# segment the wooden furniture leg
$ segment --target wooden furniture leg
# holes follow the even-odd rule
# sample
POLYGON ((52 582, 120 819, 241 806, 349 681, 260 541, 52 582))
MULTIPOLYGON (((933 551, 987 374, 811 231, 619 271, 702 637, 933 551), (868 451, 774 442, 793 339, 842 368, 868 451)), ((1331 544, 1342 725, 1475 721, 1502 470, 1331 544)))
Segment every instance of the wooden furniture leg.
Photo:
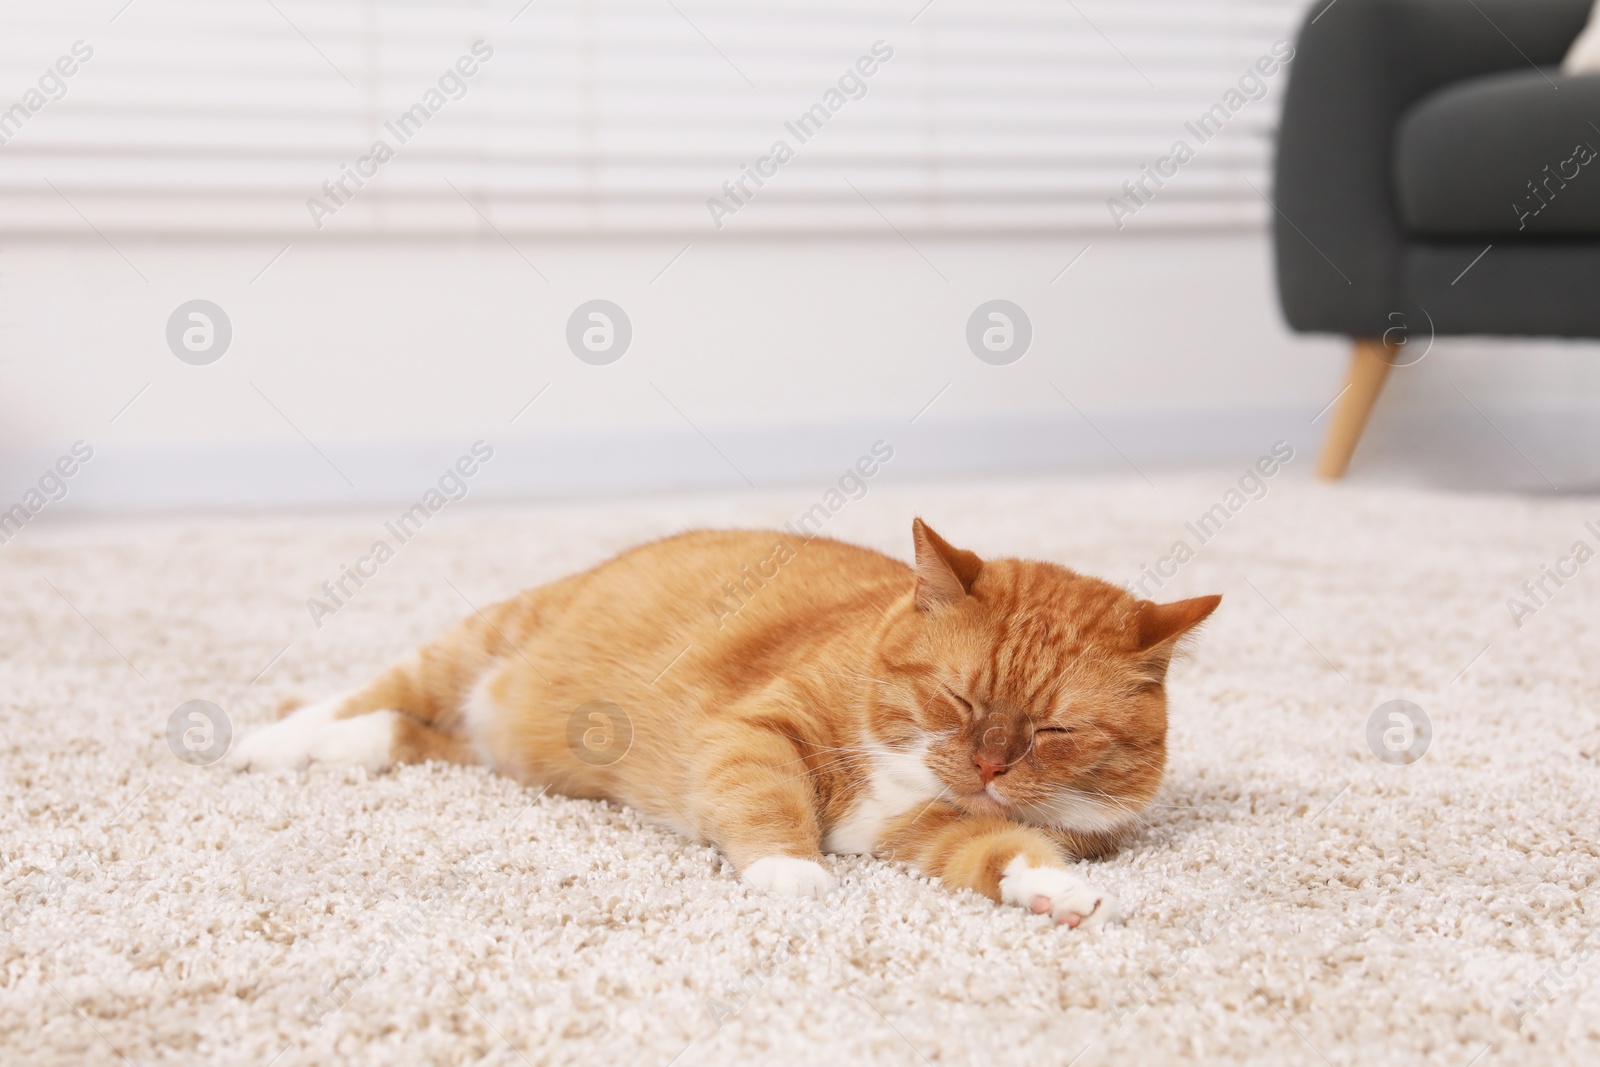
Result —
POLYGON ((1337 480, 1343 476, 1391 368, 1396 348, 1379 339, 1356 339, 1346 386, 1337 401, 1318 461, 1317 474, 1324 479, 1337 480))

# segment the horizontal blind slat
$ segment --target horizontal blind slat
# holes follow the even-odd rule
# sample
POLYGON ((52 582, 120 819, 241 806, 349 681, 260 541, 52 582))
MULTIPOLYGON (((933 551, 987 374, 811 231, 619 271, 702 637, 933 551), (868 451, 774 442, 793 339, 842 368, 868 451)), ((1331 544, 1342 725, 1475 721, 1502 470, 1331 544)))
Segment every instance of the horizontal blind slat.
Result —
POLYGON ((1107 203, 1183 139, 1196 153, 1160 190, 1141 226, 1258 226, 1283 72, 1252 79, 1248 72, 1301 17, 1300 0, 992 0, 982 5, 937 2, 910 25, 904 5, 885 2, 680 0, 678 8, 644 0, 539 0, 510 23, 506 5, 435 0, 277 0, 276 6, 179 0, 137 6, 108 26, 98 5, 68 1, 8 13, 0 51, 0 109, 0 229, 25 233, 81 232, 79 209, 103 231, 309 234, 312 197, 338 206, 327 228, 355 233, 479 233, 485 224, 455 190, 464 190, 500 228, 552 233, 703 232, 711 226, 707 205, 782 140, 796 155, 754 191, 731 224, 745 233, 883 229, 851 182, 902 227, 942 231, 1108 227, 1107 203), (349 172, 381 138, 395 154, 352 193, 349 172), (71 78, 52 80, 47 70, 79 40, 95 50, 71 78), (870 78, 839 81, 881 39, 895 49, 870 78), (480 38, 495 50, 469 78, 448 73, 480 38), (432 103, 410 138, 394 135, 401 115, 432 103), (35 111, 23 98, 30 85, 53 97, 35 111), (819 128, 808 137, 794 127, 810 111, 819 128), (1218 132, 1196 128, 1206 114, 1218 132))

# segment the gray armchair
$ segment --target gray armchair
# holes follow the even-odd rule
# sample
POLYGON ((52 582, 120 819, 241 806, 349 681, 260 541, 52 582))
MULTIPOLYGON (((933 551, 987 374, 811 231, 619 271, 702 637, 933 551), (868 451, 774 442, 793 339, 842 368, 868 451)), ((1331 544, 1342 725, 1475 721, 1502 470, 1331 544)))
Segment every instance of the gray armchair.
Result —
POLYGON ((1301 29, 1281 119, 1275 179, 1277 273, 1281 305, 1293 330, 1345 335, 1355 341, 1349 384, 1336 406, 1318 466, 1323 477, 1342 476, 1398 351, 1401 334, 1600 337, 1600 76, 1560 74, 1561 60, 1588 20, 1592 0, 1335 0, 1317 0, 1301 29))

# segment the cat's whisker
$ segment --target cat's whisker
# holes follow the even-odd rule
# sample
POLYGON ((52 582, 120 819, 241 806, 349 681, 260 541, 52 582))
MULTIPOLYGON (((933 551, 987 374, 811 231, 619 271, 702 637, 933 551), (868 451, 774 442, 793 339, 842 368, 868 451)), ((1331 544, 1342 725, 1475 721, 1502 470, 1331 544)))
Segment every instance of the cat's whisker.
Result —
POLYGON ((851 777, 847 777, 841 784, 841 793, 853 793, 870 789, 872 778, 870 772, 864 772, 851 777))
POLYGON ((865 752, 848 752, 842 756, 837 756, 812 768, 814 770, 820 770, 832 766, 857 760, 870 760, 870 755, 865 752))
MULTIPOLYGON (((814 767, 808 767, 807 774, 860 757, 861 753, 847 753, 844 755, 833 758, 814 767)), ((803 756, 798 759, 772 765, 777 768, 791 767, 797 764, 807 764, 811 757, 803 756)))
POLYGON ((1159 756, 1163 753, 1163 748, 1144 745, 1127 738, 1123 738, 1122 742, 1125 746, 1136 750, 1151 756, 1159 756))
MULTIPOLYGON (((847 763, 860 757, 854 754, 830 760, 831 761, 814 767, 809 767, 801 773, 784 780, 785 783, 802 779, 834 766, 847 763)), ((783 766, 792 765, 792 762, 783 766)))
MULTIPOLYGON (((820 752, 842 752, 846 753, 862 751, 859 747, 854 745, 840 746, 823 745, 791 737, 790 739, 807 746, 813 750, 798 758, 783 765, 787 765, 796 762, 801 762, 820 752)), ((791 736, 784 733, 786 737, 791 736)))
POLYGON ((1120 803, 1133 803, 1123 798, 1115 797, 1101 790, 1079 790, 1087 795, 1097 796, 1109 801, 1120 803))
POLYGON ((1026 813, 1034 815, 1047 825, 1068 829, 1086 829, 1081 825, 1084 807, 1104 815, 1106 807, 1121 813, 1130 820, 1139 818, 1139 811, 1109 794, 1093 794, 1061 785, 1053 795, 1017 805, 1026 813))
POLYGON ((836 677, 846 677, 855 678, 861 680, 874 682, 883 685, 889 685, 893 684, 885 680, 851 672, 820 671, 819 673, 836 677))
POLYGON ((1120 799, 1101 792, 1079 792, 1078 796, 1083 800, 1089 803, 1099 802, 1132 815, 1137 815, 1140 809, 1120 799))

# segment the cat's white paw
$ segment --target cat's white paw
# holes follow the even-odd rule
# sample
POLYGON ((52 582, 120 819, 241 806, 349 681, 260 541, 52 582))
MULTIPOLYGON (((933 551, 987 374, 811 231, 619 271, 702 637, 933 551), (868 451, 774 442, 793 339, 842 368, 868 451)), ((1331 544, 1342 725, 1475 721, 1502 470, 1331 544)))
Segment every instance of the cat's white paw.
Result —
POLYGON ((1114 898, 1093 886, 1072 872, 1061 868, 1030 866, 1024 856, 1018 855, 1005 868, 1000 883, 1001 896, 1004 903, 1021 906, 1037 914, 1049 913, 1056 923, 1079 928, 1095 928, 1119 920, 1118 907, 1114 898))
POLYGON ((320 732, 334 721, 334 715, 343 697, 314 703, 301 708, 280 721, 260 728, 242 737, 231 747, 224 760, 226 766, 239 770, 266 771, 303 768, 308 764, 310 747, 320 732))
POLYGON ((774 855, 755 861, 743 871, 742 877, 745 882, 759 889, 777 894, 820 898, 835 888, 838 882, 822 865, 814 861, 774 855))
POLYGON ((312 762, 360 766, 371 772, 383 771, 393 763, 393 744, 398 712, 386 710, 363 714, 334 722, 317 732, 308 750, 309 758, 312 762))

